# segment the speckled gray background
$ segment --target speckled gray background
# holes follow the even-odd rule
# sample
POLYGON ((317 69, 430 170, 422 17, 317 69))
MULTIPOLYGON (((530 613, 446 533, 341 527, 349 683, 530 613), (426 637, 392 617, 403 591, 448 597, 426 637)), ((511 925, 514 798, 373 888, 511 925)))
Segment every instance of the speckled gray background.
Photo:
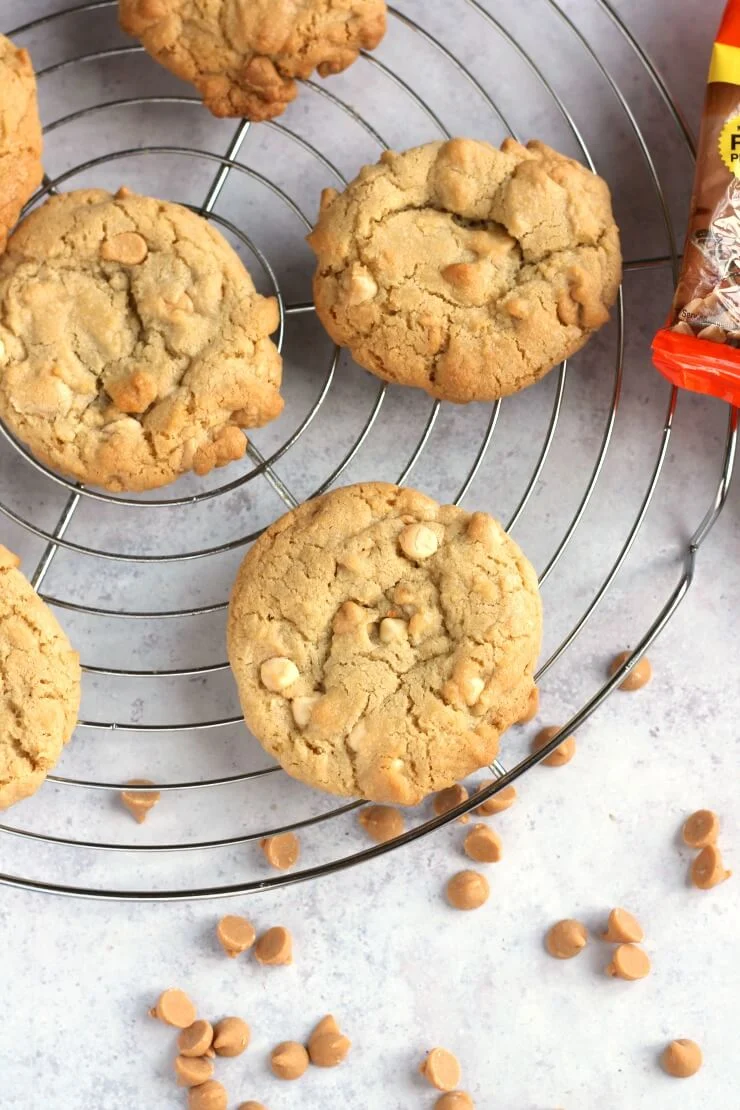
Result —
MULTIPOLYGON (((506 845, 485 910, 465 916, 446 908, 440 889, 463 860, 459 825, 357 869, 311 884, 232 901, 143 906, 79 902, 0 887, 1 975, 8 1033, 0 1046, 1 1110, 108 1110, 185 1105, 171 1078, 172 1036, 144 1016, 159 990, 175 983, 189 990, 206 1016, 241 1013, 253 1026, 253 1045, 243 1058, 219 1064, 232 1103, 258 1097, 272 1110, 432 1108, 434 1097, 414 1071, 425 1049, 440 1043, 459 1053, 467 1087, 482 1110, 658 1110, 737 1106, 738 880, 705 894, 690 890, 677 832, 684 814, 703 804, 721 812, 727 863, 739 865, 737 599, 740 592, 740 516, 736 490, 701 555, 694 590, 653 651, 656 681, 639 695, 617 694, 580 732, 577 758, 562 771, 536 770, 521 785, 521 804, 496 820, 506 845), (642 984, 614 982, 602 974, 608 952, 596 942, 578 961, 560 965, 542 953, 541 935, 553 918, 578 915, 596 930, 613 904, 628 905, 643 919, 655 972, 642 984), (348 1065, 281 1086, 268 1072, 267 1051, 278 1039, 300 1038, 330 1009, 356 1043, 348 1065), (276 971, 222 957, 212 927, 226 906, 263 926, 285 923, 295 934, 296 965, 276 971), (655 1066, 660 1045, 673 1036, 692 1036, 705 1048, 706 1069, 688 1084, 670 1081, 655 1066)), ((712 499, 721 467, 727 412, 719 403, 682 396, 656 499, 630 559, 592 621, 543 682, 542 722, 562 721, 597 689, 611 652, 638 640, 678 581, 687 540, 712 499)), ((545 588, 547 658, 585 609, 619 552, 649 483, 670 394, 648 363, 648 343, 670 300, 670 271, 665 266, 626 273, 626 376, 611 447, 591 505, 545 588)), ((460 57, 502 110, 499 119, 449 61, 396 15, 377 59, 422 96, 448 131, 500 140, 507 127, 579 153, 572 131, 521 57, 465 0, 402 0, 397 9, 460 57)), ((596 64, 547 0, 482 4, 529 53, 562 99, 613 191, 628 261, 667 254, 661 211, 628 119, 596 64)), ((217 839, 320 813, 331 803, 279 775, 212 791, 170 793, 140 831, 105 793, 52 785, 4 818, 8 826, 70 838, 148 844, 217 839)), ((292 210, 259 177, 233 172, 216 208, 268 257, 287 304, 309 299, 310 257, 302 238, 322 186, 337 181, 332 171, 280 128, 253 127, 239 159, 293 198, 292 210)), ((514 532, 542 572, 565 534, 599 452, 614 384, 618 332, 614 323, 570 366, 553 451, 514 532)), ((282 511, 282 502, 262 477, 196 508, 123 510, 87 500, 77 513, 67 538, 111 552, 162 554, 223 544, 258 530, 282 511)), ((265 766, 265 756, 240 727, 169 734, 82 728, 59 768, 62 776, 114 782, 141 775, 178 782, 231 775, 265 766)), ((72 852, 0 834, 0 871, 47 882, 130 889, 217 886, 266 876, 256 848, 152 856, 72 852)), ((43 585, 50 597, 110 609, 154 610, 223 603, 242 550, 175 565, 123 564, 60 553, 43 585)), ((46 169, 52 177, 97 156, 154 144, 224 153, 235 129, 192 104, 118 105, 70 121, 47 137, 46 169)), ((195 620, 122 622, 60 612, 87 664, 126 669, 193 667, 224 661, 223 611, 195 620)), ((657 93, 597 0, 571 0, 562 7, 609 67, 646 135, 680 235, 692 173, 686 147, 657 93)), ((218 719, 238 714, 231 678, 220 672, 208 678, 136 681, 86 676, 83 716, 87 721, 137 726, 218 719)), ((698 120, 709 45, 721 4, 672 3, 619 0, 616 8, 658 64, 693 125, 698 120)), ((274 469, 298 498, 311 494, 339 466, 374 409, 378 384, 343 358, 317 418, 274 469)), ((557 387, 556 376, 502 406, 493 441, 464 501, 509 519, 526 486, 542 445, 557 387)), ((124 54, 53 70, 40 83, 46 125, 95 103, 189 92, 140 54, 124 54)), ((400 147, 440 136, 438 123, 383 70, 364 61, 325 87, 361 112, 386 144, 400 147)), ((409 481, 446 500, 456 497, 479 451, 491 415, 489 406, 442 410, 409 481)), ((286 327, 286 414, 253 440, 268 456, 302 423, 323 387, 332 351, 313 318, 292 316, 286 327)), ((75 174, 62 187, 120 184, 200 204, 216 167, 204 158, 131 153, 75 174)), ((342 479, 399 477, 431 412, 427 399, 389 389, 374 425, 342 479)), ((280 124, 312 144, 346 177, 379 154, 379 141, 320 93, 306 89, 280 124)), ((126 42, 104 3, 91 13, 59 19, 24 34, 38 68, 126 42)), ((15 515, 53 528, 66 495, 1 443, 0 499, 15 515)), ((344 856, 364 845, 352 816, 304 834, 306 865, 344 856)), ((0 0, 0 31, 69 6, 56 0, 0 0)), ((44 544, 4 517, 0 537, 32 570, 44 544)), ((528 731, 514 730, 503 751, 508 764, 526 751, 528 731)), ((270 285, 253 254, 239 246, 262 288, 270 285)), ((216 486, 247 471, 246 464, 209 480, 216 486)), ((202 487, 187 479, 172 492, 184 496, 202 487)))

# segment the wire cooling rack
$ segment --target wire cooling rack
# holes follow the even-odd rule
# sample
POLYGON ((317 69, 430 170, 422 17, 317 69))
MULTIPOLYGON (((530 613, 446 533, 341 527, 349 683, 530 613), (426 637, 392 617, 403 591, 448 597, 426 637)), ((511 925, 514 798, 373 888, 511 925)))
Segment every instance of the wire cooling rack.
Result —
MULTIPOLYGON (((554 0, 533 0, 521 5, 460 0, 436 7, 413 0, 391 9, 388 38, 378 51, 330 82, 308 82, 283 119, 267 124, 213 120, 192 95, 117 31, 114 0, 93 0, 5 31, 33 52, 46 127, 45 183, 32 205, 56 190, 121 183, 188 204, 217 225, 243 256, 261 289, 278 297, 287 400, 285 417, 250 439, 246 461, 203 481, 187 478, 163 493, 132 497, 83 488, 39 464, 5 427, 0 428, 0 539, 21 553, 36 590, 58 611, 83 655, 83 713, 74 743, 42 792, 7 815, 0 829, 5 884, 53 893, 106 899, 169 900, 234 895, 313 878, 374 858, 435 830, 471 809, 471 800, 441 818, 410 811, 408 832, 389 845, 366 847, 354 812, 362 803, 339 804, 288 779, 245 732, 225 657, 223 633, 229 584, 246 548, 278 514, 343 481, 382 478, 413 484, 439 497, 488 509, 507 521, 539 566, 551 634, 537 678, 544 704, 567 720, 559 736, 583 726, 664 628, 690 588, 697 551, 723 508, 733 472, 738 410, 730 410, 726 435, 718 437, 714 496, 699 529, 685 542, 670 512, 655 509, 660 480, 669 459, 678 398, 648 367, 646 342, 656 323, 644 314, 645 281, 662 283, 667 305, 679 255, 667 181, 691 180, 692 134, 651 62, 607 0, 591 0, 587 16, 608 26, 619 50, 613 62, 625 82, 650 94, 671 138, 665 148, 651 148, 620 85, 575 18, 554 0), (390 145, 400 147, 457 133, 489 138, 541 136, 609 176, 625 241, 625 282, 611 326, 578 358, 526 393, 498 404, 455 409, 378 383, 333 349, 315 319, 310 298, 311 259, 303 243, 321 186, 341 184, 390 145), (633 582, 650 575, 649 604, 619 615, 609 590, 646 531, 667 566, 663 591, 650 554, 640 554, 633 582), (575 660, 578 643, 592 656, 588 633, 596 613, 633 648, 631 659, 612 678, 575 660), (256 845, 261 837, 290 829, 301 832, 305 864, 290 874, 267 874, 256 845), (163 798, 145 828, 132 827, 117 798, 128 778, 155 780, 163 798), (669 535, 657 541, 650 524, 656 516, 669 535)), ((492 767, 498 782, 484 796, 518 779, 559 743, 556 736, 545 751, 492 767)), ((526 750, 514 729, 503 748, 526 750)))

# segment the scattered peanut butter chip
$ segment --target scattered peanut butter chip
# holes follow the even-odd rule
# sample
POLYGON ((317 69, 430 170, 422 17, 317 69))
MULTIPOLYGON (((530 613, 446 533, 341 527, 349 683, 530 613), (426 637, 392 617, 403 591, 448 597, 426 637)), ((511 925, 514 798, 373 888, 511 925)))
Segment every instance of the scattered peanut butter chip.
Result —
POLYGON ((452 1053, 443 1048, 436 1047, 430 1051, 420 1065, 419 1071, 430 1083, 440 1091, 451 1092, 456 1088, 460 1080, 461 1072, 459 1061, 452 1053))
POLYGON ((211 1048, 213 1037, 213 1029, 210 1022, 201 1019, 196 1021, 180 1033, 177 1042, 178 1051, 182 1057, 201 1057, 211 1048))
POLYGON ((252 1100, 250 1100, 241 1104, 240 1104, 237 1110, 268 1110, 262 1103, 252 1100))
POLYGON ((297 836, 290 831, 263 839, 260 844, 265 857, 271 866, 279 870, 287 870, 297 862, 300 854, 300 843, 297 836))
POLYGON ((216 1055, 223 1057, 235 1057, 241 1055, 249 1045, 251 1034, 249 1025, 239 1017, 230 1016, 223 1019, 214 1026, 213 1033, 213 1045, 216 1055))
POLYGON ((531 722, 538 715, 540 702, 539 688, 535 686, 532 691, 525 714, 520 718, 519 723, 525 724, 531 722))
POLYGON ((645 951, 635 944, 625 943, 618 946, 615 950, 611 961, 605 970, 610 976, 632 981, 644 978, 649 974, 651 967, 650 961, 645 951))
POLYGON ((455 908, 462 910, 474 910, 483 905, 488 899, 490 892, 489 884, 485 877, 478 872, 471 870, 463 870, 452 877, 447 883, 446 892, 449 903, 455 908))
POLYGON ((399 537, 399 542, 402 552, 410 559, 416 561, 422 561, 434 555, 439 547, 439 541, 435 532, 426 525, 419 523, 413 523, 404 528, 399 537))
POLYGON ((214 1066, 211 1060, 203 1057, 191 1057, 180 1055, 175 1058, 174 1065, 178 1085, 184 1087, 196 1087, 211 1079, 214 1073, 214 1066))
POLYGON ((638 943, 644 939, 644 931, 635 917, 627 911, 621 908, 615 908, 610 912, 606 931, 601 935, 604 941, 612 943, 638 943))
POLYGON ((292 938, 290 932, 283 927, 278 926, 268 929, 257 941, 255 947, 255 956, 260 964, 269 966, 288 965, 292 963, 292 938))
POLYGON ((188 1110, 228 1110, 228 1095, 225 1088, 220 1082, 211 1079, 201 1085, 191 1088, 188 1095, 188 1110))
POLYGON ((311 1063, 316 1066, 323 1067, 335 1067, 345 1060, 351 1048, 351 1041, 340 1032, 336 1022, 332 1015, 327 1015, 318 1024, 311 1034, 308 1044, 308 1050, 311 1063))
MULTIPOLYGON (((639 690, 650 682, 652 677, 652 667, 648 658, 643 656, 619 685, 619 689, 630 692, 639 690)), ((609 675, 615 674, 633 653, 625 651, 615 657, 609 667, 609 675)))
POLYGON ((138 265, 146 260, 148 253, 148 246, 146 240, 138 232, 128 231, 119 233, 102 241, 100 248, 100 255, 103 260, 117 262, 126 265, 138 265))
POLYGON ((497 833, 484 824, 480 823, 474 826, 467 835, 464 842, 464 852, 473 860, 480 863, 489 863, 498 862, 502 855, 502 845, 501 840, 497 833))
POLYGON ((587 945, 588 935, 586 927, 579 921, 572 919, 564 919, 553 925, 546 935, 545 945, 549 954, 559 959, 569 959, 577 955, 587 945))
MULTIPOLYGON (((567 764, 574 756, 576 749, 576 743, 574 735, 565 738, 555 750, 542 761, 544 765, 558 767, 567 764)), ((560 731, 560 726, 550 726, 537 733, 532 743, 532 753, 538 752, 548 744, 560 731)))
POLYGON ((453 1091, 442 1094, 435 1102, 435 1110, 475 1110, 475 1105, 470 1095, 464 1091, 453 1091))
POLYGON ((685 844, 693 848, 703 848, 716 843, 719 833, 719 819, 713 811, 704 809, 697 811, 687 818, 682 829, 682 836, 685 844))
MULTIPOLYGON (((516 789, 512 784, 492 796, 478 806, 474 811, 476 815, 486 816, 490 816, 508 809, 516 801, 517 795, 516 789)), ((492 784, 497 780, 489 779, 481 783, 477 790, 478 793, 492 784)))
MULTIPOLYGON (((123 791, 121 795, 121 801, 138 823, 143 823, 146 819, 149 812, 160 800, 160 792, 156 791, 147 792, 135 791, 123 791)), ((127 786, 151 786, 156 785, 149 780, 143 779, 134 779, 128 781, 127 786)))
POLYGON ((168 989, 161 994, 155 1006, 150 1012, 152 1016, 169 1025, 185 1030, 195 1022, 197 1015, 195 1006, 187 995, 179 989, 168 989))
POLYGON ((723 882, 731 876, 732 872, 725 870, 719 849, 713 843, 703 848, 693 862, 690 871, 692 881, 695 886, 701 889, 709 889, 723 882))
POLYGON ((384 843, 396 838, 404 832, 405 826, 403 817, 399 811, 393 807, 380 805, 365 806, 360 812, 358 819, 370 838, 378 843, 384 843))
POLYGON ((670 1042, 665 1049, 661 1057, 662 1068, 670 1075, 679 1078, 687 1078, 696 1074, 703 1064, 703 1057, 701 1049, 693 1040, 681 1038, 670 1042))
POLYGON ((227 915, 218 922, 217 929, 217 937, 229 957, 233 958, 252 947, 255 941, 256 934, 253 926, 247 919, 236 915, 227 915))
POLYGON ((297 1042, 288 1041, 279 1043, 273 1050, 271 1056, 271 1067, 274 1074, 277 1078, 285 1080, 295 1080, 301 1077, 307 1069, 309 1064, 309 1056, 305 1047, 297 1042))
POLYGON ((270 692, 281 693, 297 681, 300 675, 298 669, 293 661, 284 657, 274 657, 263 662, 260 669, 260 677, 263 684, 270 692))
MULTIPOLYGON (((457 784, 442 790, 435 794, 433 804, 434 811, 437 816, 443 815, 469 798, 468 790, 461 784, 457 784)), ((467 823, 469 820, 469 815, 465 814, 459 818, 460 823, 467 823)))

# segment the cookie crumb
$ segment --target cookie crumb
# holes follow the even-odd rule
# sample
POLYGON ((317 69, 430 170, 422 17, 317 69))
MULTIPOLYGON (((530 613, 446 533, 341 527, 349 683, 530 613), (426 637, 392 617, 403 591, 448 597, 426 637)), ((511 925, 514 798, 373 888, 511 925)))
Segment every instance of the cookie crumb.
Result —
MULTIPOLYGON (((652 678, 652 667, 648 658, 643 656, 619 685, 619 689, 629 692, 633 692, 640 689, 649 683, 652 678)), ((614 675, 631 656, 632 651, 625 651, 616 656, 612 661, 609 668, 609 674, 614 675)))
MULTIPOLYGON (((159 791, 123 791, 120 796, 123 804, 139 824, 143 823, 146 819, 150 810, 160 801, 161 795, 159 791)), ((148 779, 132 779, 127 782, 126 786, 145 786, 150 787, 156 785, 148 779)))
POLYGON ((602 939, 608 943, 640 943, 644 938, 644 931, 635 917, 627 911, 621 908, 615 908, 610 912, 606 931, 602 935, 602 939))
POLYGON ((474 826, 467 835, 464 842, 464 852, 473 860, 480 863, 491 863, 498 862, 502 855, 502 845, 501 840, 497 833, 484 824, 480 823, 474 826))
POLYGON ((672 1077, 683 1078, 690 1077, 697 1073, 703 1063, 703 1057, 701 1049, 693 1040, 681 1038, 670 1042, 661 1056, 661 1061, 664 1071, 672 1077))
POLYGON ((219 920, 216 931, 218 939, 228 956, 232 959, 253 946, 257 933, 249 920, 243 917, 235 915, 228 915, 219 920))
POLYGON ((271 866, 279 870, 286 870, 294 866, 300 856, 300 843, 298 837, 293 832, 288 832, 262 839, 260 843, 261 848, 267 860, 271 866))
POLYGON ((300 1078, 308 1068, 309 1062, 309 1055, 305 1047, 297 1042, 288 1041, 279 1043, 273 1050, 271 1056, 271 1067, 274 1074, 277 1078, 290 1081, 300 1078))
POLYGON ((563 919, 552 926, 546 936, 545 943, 548 953, 557 959, 569 959, 577 956, 586 945, 588 940, 588 931, 582 923, 574 919, 563 919))
POLYGON ((650 961, 643 949, 632 943, 625 943, 618 946, 615 950, 611 961, 605 970, 608 975, 630 981, 634 981, 644 978, 649 974, 651 967, 650 961))
POLYGON ((695 812, 687 818, 682 828, 682 836, 684 843, 690 847, 700 849, 716 843, 719 833, 719 817, 711 810, 703 809, 695 812))
POLYGON ((164 1023, 177 1028, 185 1029, 193 1025, 196 1020, 197 1014, 196 1007, 187 995, 182 990, 171 988, 163 992, 150 1012, 151 1016, 156 1018, 164 1023))
POLYGON ((405 830, 405 825, 403 817, 397 809, 389 806, 377 805, 373 806, 365 806, 358 815, 358 820, 371 839, 378 843, 384 843, 394 839, 402 834, 405 830))
POLYGON ((228 1095, 226 1090, 220 1082, 211 1079, 199 1086, 192 1087, 188 1094, 188 1110, 227 1110, 228 1104, 228 1095))
MULTIPOLYGON (((465 786, 461 784, 457 784, 442 790, 435 794, 433 802, 433 808, 436 815, 440 817, 468 799, 469 795, 465 786)), ((467 823, 469 820, 467 813, 458 818, 460 823, 467 823)))
POLYGON ((229 1016, 218 1022, 213 1028, 213 1047, 216 1055, 229 1058, 241 1055, 249 1045, 251 1034, 250 1027, 243 1019, 233 1016, 229 1016))
POLYGON ((701 850, 691 866, 690 872, 692 883, 700 889, 710 889, 731 877, 732 872, 725 869, 719 849, 713 844, 709 844, 701 850))
POLYGON ((420 1074, 426 1078, 429 1083, 441 1091, 450 1092, 456 1088, 460 1080, 461 1074, 460 1064, 455 1055, 443 1048, 436 1047, 429 1051, 419 1068, 420 1074))
POLYGON ((463 870, 455 875, 448 881, 446 889, 447 899, 451 906, 457 909, 466 911, 478 909, 489 899, 490 891, 488 882, 484 875, 472 870, 463 870))
POLYGON ((204 1055, 211 1047, 213 1040, 213 1029, 210 1022, 201 1019, 196 1021, 181 1032, 178 1038, 177 1043, 179 1054, 184 1057, 199 1057, 204 1055))
MULTIPOLYGON (((576 744, 575 737, 571 735, 565 738, 559 746, 549 755, 541 761, 543 765, 554 767, 560 767, 570 762, 576 752, 576 744)), ((537 733, 532 743, 531 749, 533 753, 540 752, 561 730, 561 726, 550 726, 537 733)))
POLYGON ((184 1087, 194 1087, 199 1086, 211 1079, 214 1073, 214 1066, 211 1060, 203 1057, 190 1057, 178 1054, 174 1062, 174 1067, 177 1078, 177 1085, 184 1087))
MULTIPOLYGON (((515 786, 511 785, 501 790, 479 805, 474 811, 475 815, 490 816, 503 811, 511 807, 517 799, 517 792, 515 786)), ((480 792, 485 789, 496 781, 495 779, 486 779, 478 787, 476 792, 480 792)))
POLYGON ((277 926, 269 929, 257 940, 254 952, 257 960, 261 965, 271 966, 290 965, 292 961, 292 938, 290 932, 284 927, 277 926))

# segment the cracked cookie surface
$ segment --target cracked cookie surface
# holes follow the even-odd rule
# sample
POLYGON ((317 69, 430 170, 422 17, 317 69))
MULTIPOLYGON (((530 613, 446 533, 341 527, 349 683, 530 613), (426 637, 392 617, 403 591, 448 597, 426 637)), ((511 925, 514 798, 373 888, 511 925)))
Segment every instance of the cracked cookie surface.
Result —
POLYGON ((355 62, 361 49, 374 49, 386 33, 386 0, 118 0, 122 30, 140 39, 147 52, 173 73, 193 84, 212 113, 219 117, 242 116, 257 122, 280 115, 297 94, 297 79, 308 79, 315 70, 323 77, 341 72, 355 62))
POLYGON ((18 559, 0 544, 0 810, 36 792, 58 760, 76 725, 80 701, 80 670, 79 659, 52 613, 18 569, 18 559))
POLYGON ((43 173, 41 164, 42 134, 38 113, 35 77, 29 53, 24 49, 16 48, 10 40, 0 34, 0 253, 4 248, 8 232, 18 220, 22 207, 41 183, 43 173))
POLYGON ((308 240, 318 259, 313 289, 318 315, 335 343, 349 348, 356 362, 384 380, 422 388, 437 398, 457 402, 495 399, 532 385, 563 359, 575 353, 607 320, 621 280, 621 252, 607 184, 580 164, 533 140, 526 147, 507 139, 499 150, 484 142, 457 138, 398 153, 386 152, 377 165, 365 167, 343 193, 325 189, 319 221, 308 240))
POLYGON ((290 512, 267 530, 246 556, 232 593, 228 626, 229 657, 237 681, 246 722, 262 745, 296 778, 331 793, 410 805, 490 762, 497 754, 501 732, 524 716, 534 685, 533 674, 541 639, 541 608, 535 571, 517 546, 490 516, 440 504, 420 493, 379 482, 335 490, 290 512))
POLYGON ((280 321, 276 300, 260 296, 235 251, 207 221, 178 205, 121 191, 114 196, 102 190, 84 190, 54 197, 30 214, 10 238, 5 256, 0 259, 0 416, 41 461, 87 483, 115 490, 139 491, 159 487, 192 470, 201 475, 244 456, 247 442, 241 429, 261 426, 281 414, 282 360, 270 337, 280 321))

